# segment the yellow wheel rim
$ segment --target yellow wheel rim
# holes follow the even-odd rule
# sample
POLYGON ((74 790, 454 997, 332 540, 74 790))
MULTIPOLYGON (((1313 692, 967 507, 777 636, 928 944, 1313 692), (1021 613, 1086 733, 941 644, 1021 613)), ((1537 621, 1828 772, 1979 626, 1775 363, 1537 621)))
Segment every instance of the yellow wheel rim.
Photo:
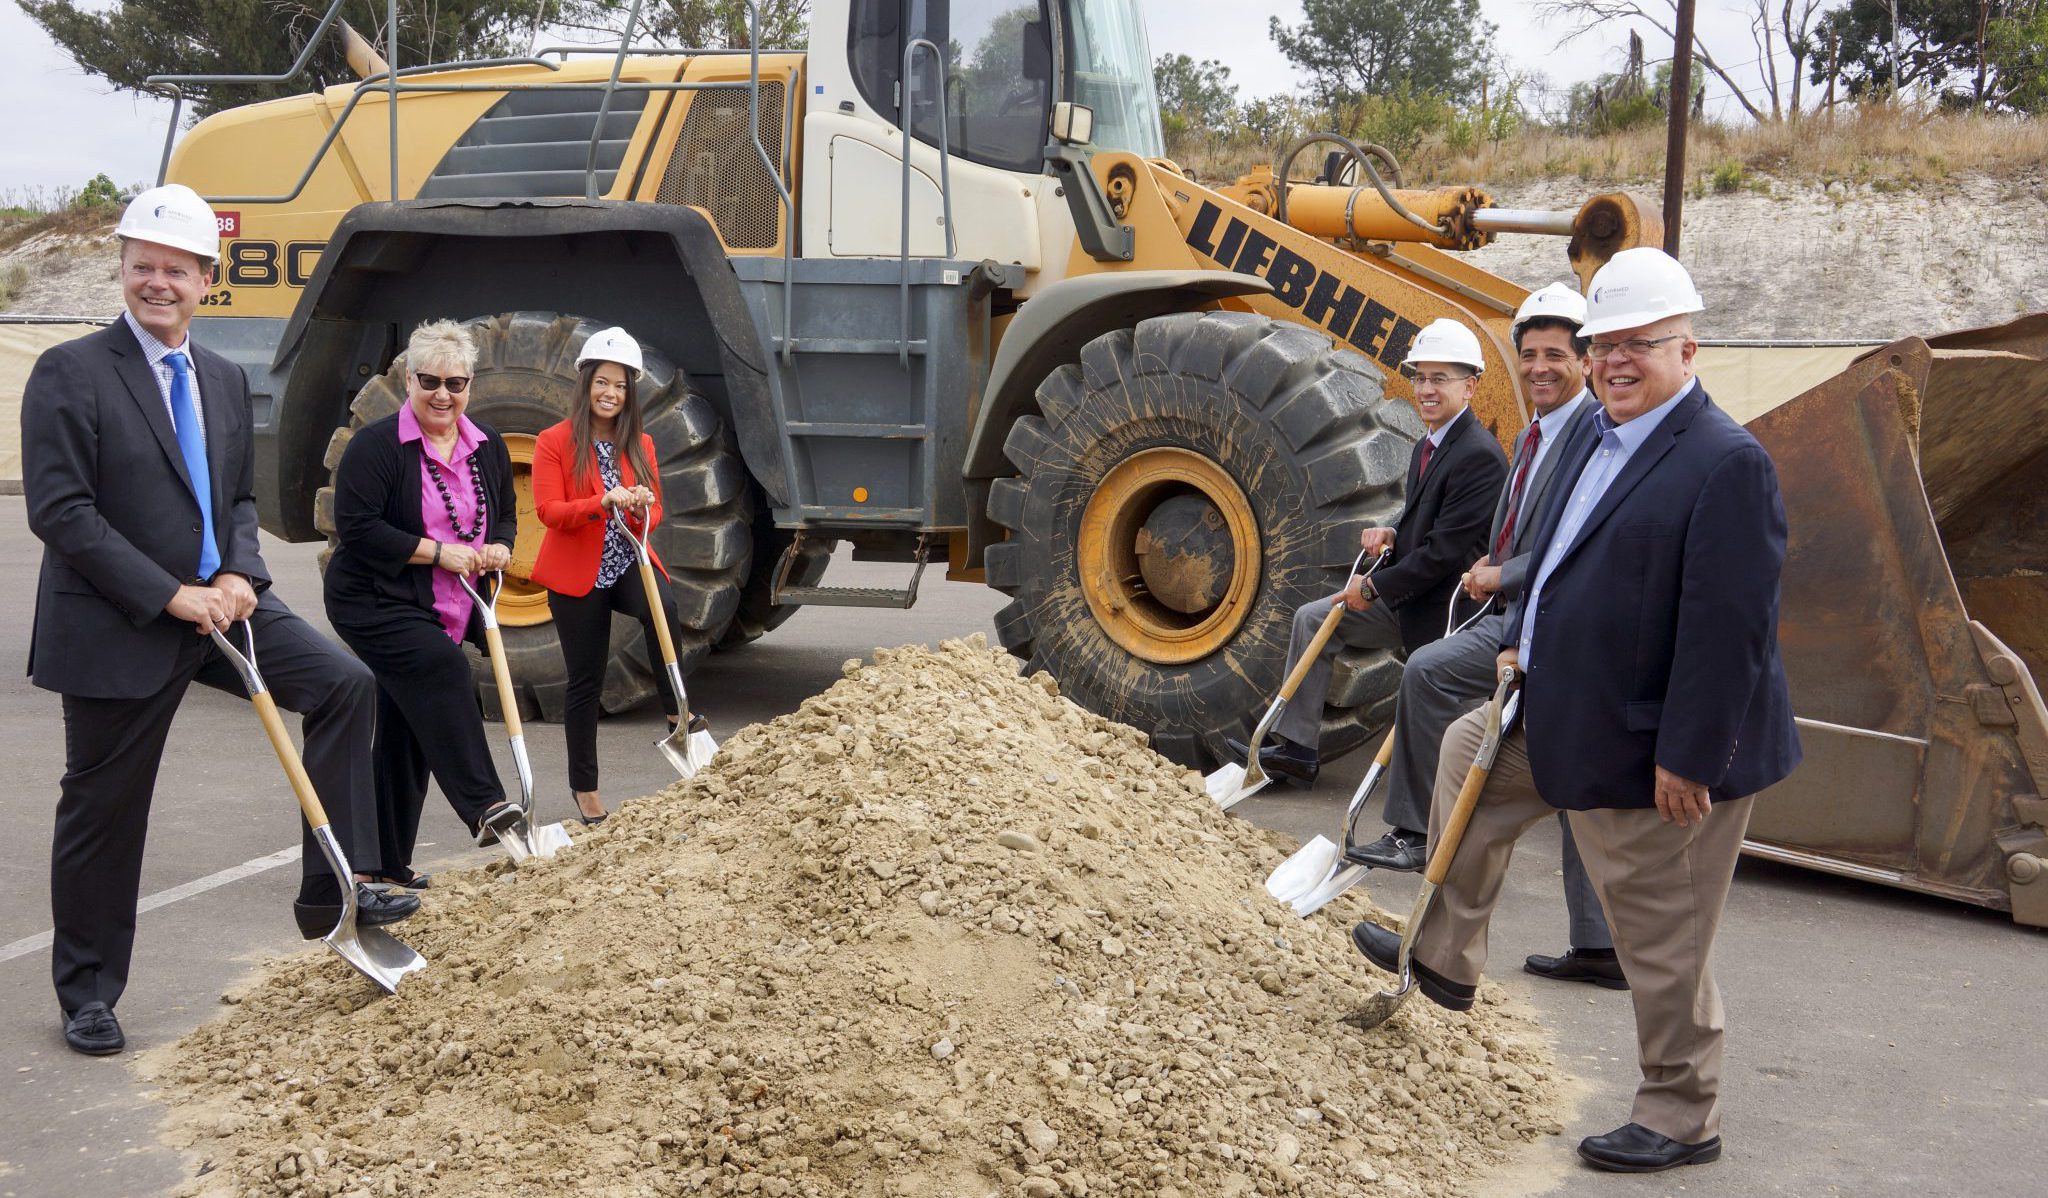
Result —
POLYGON ((1147 661, 1171 666, 1197 660, 1225 645, 1241 627, 1255 597, 1261 562, 1259 528, 1243 490, 1218 463, 1193 450, 1164 447, 1141 451, 1115 466, 1092 494, 1082 516, 1076 556, 1082 592, 1096 621, 1118 646, 1147 661), (1169 545, 1160 535, 1163 526, 1190 527, 1190 516, 1198 537, 1169 545))
POLYGON ((530 576, 545 529, 539 520, 532 493, 531 472, 536 438, 531 434, 507 433, 502 435, 512 463, 518 513, 518 528, 512 561, 506 572, 506 588, 498 603, 498 617, 501 624, 512 627, 531 627, 548 623, 551 619, 546 589, 532 582, 530 576))

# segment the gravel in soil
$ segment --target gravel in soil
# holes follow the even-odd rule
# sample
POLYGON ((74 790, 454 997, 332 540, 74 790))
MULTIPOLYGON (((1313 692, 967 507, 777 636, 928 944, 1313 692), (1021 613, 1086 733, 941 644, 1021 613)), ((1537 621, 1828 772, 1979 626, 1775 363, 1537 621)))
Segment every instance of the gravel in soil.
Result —
POLYGON ((1283 854, 1270 835, 1215 809, 1195 775, 1153 754, 1140 733, 1082 710, 979 639, 880 651, 788 716, 735 733, 707 772, 620 811, 551 863, 438 875, 421 914, 398 929, 430 962, 389 998, 323 952, 281 961, 225 999, 230 1010, 148 1061, 169 1107, 169 1135, 195 1158, 186 1195, 426 1196, 742 1194, 911 1198, 1446 1194, 1529 1139, 1557 1132, 1561 1086, 1541 1030, 1489 983, 1473 1013, 1448 1014, 1418 1000, 1372 1033, 1336 1021, 1389 980, 1356 957, 1344 929, 1375 911, 1358 888, 1311 922, 1288 915, 1261 887, 1283 854))

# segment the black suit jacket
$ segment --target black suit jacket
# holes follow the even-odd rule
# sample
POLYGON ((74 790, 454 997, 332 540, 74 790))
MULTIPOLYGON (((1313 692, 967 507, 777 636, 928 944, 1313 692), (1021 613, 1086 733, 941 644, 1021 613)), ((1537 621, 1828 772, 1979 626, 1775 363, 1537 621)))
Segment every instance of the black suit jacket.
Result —
MULTIPOLYGON (((30 528, 44 543, 28 671, 37 686, 84 698, 131 699, 153 694, 168 683, 181 646, 194 638, 193 628, 162 611, 197 566, 201 548, 202 518, 161 392, 139 342, 125 319, 41 354, 24 388, 21 413, 24 484, 30 528)), ((259 551, 248 386, 240 368, 188 339, 187 346, 197 377, 213 499, 214 529, 223 572, 242 573, 262 593, 270 582, 259 551)))
MULTIPOLYGON (((339 540, 324 577, 324 595, 329 618, 337 626, 373 627, 386 620, 433 613, 432 566, 408 562, 425 533, 421 503, 425 481, 420 442, 400 443, 396 413, 367 424, 350 440, 335 475, 334 519, 339 540)), ((509 454, 501 437, 488 425, 472 420, 486 436, 473 458, 482 475, 489 511, 489 526, 483 541, 511 547, 517 534, 518 515, 509 454)))
POLYGON ((1445 609, 1462 573, 1486 552, 1491 517, 1507 472, 1506 455, 1470 409, 1452 421, 1431 460, 1428 472, 1418 480, 1423 440, 1413 448, 1407 476, 1407 502, 1395 525, 1394 557, 1371 579, 1377 593, 1397 615, 1404 645, 1411 652, 1443 636, 1445 609))
MULTIPOLYGON (((1785 554, 1787 525, 1773 464, 1765 450, 1699 389, 1680 401, 1629 459, 1542 587, 1539 608, 1531 615, 1524 598, 1511 611, 1503 647, 1517 645, 1523 620, 1536 620, 1524 701, 1528 754, 1537 789, 1552 806, 1571 809, 1653 807, 1655 765, 1707 786, 1716 801, 1753 795, 1788 775, 1801 757, 1777 641, 1779 579, 1785 554)), ((1599 442, 1590 436, 1574 448, 1532 552, 1531 588, 1581 471, 1599 442)))

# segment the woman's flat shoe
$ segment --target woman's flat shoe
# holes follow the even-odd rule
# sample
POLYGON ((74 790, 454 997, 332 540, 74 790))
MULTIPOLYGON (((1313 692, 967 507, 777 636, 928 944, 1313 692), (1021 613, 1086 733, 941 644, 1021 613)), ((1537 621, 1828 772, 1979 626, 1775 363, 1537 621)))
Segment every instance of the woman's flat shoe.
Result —
POLYGON ((501 801, 488 808, 483 814, 475 831, 475 843, 480 847, 488 847, 497 843, 500 831, 515 827, 524 819, 524 813, 518 804, 510 801, 501 801))

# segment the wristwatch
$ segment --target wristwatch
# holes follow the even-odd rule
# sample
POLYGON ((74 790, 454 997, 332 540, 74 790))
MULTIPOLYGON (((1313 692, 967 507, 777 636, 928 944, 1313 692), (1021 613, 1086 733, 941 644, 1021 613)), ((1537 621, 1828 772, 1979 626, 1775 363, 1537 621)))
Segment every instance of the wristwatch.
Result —
POLYGON ((1371 578, 1362 580, 1360 588, 1361 597, 1368 603, 1376 601, 1378 596, 1375 586, 1371 578))

